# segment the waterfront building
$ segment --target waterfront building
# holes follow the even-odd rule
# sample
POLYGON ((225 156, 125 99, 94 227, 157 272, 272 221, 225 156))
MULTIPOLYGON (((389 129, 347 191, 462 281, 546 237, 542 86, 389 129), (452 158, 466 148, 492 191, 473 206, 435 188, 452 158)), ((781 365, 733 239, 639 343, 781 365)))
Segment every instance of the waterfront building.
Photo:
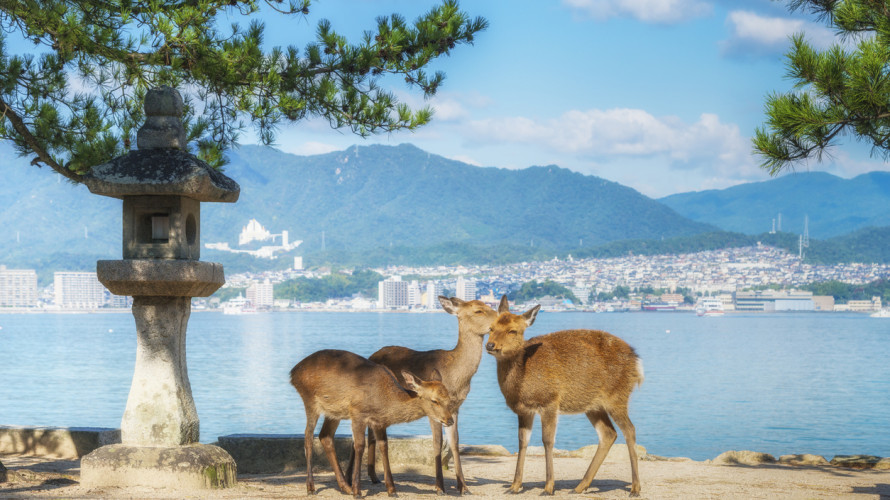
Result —
POLYGON ((438 299, 439 296, 444 294, 444 289, 441 283, 436 281, 428 281, 426 285, 426 292, 424 295, 424 301, 423 305, 431 309, 438 309, 442 307, 438 299))
POLYGON ((854 312, 874 312, 882 310, 882 301, 880 296, 873 296, 871 300, 851 300, 847 302, 847 310, 854 312))
POLYGON ((456 289, 455 294, 457 298, 467 301, 476 300, 476 280, 466 279, 462 276, 458 276, 456 284, 456 289))
POLYGON ((254 282, 246 289, 246 297, 253 307, 258 308, 271 308, 274 303, 273 285, 268 278, 261 282, 254 282))
POLYGON ((54 296, 56 306, 65 309, 95 309, 106 305, 106 288, 99 282, 96 272, 83 272, 63 271, 54 273, 54 296))
POLYGON ((408 282, 402 281, 400 276, 392 276, 378 283, 378 307, 384 309, 388 309, 404 307, 408 307, 408 282))
POLYGON ((735 310, 741 312, 770 312, 793 311, 811 311, 815 310, 812 292, 807 291, 783 290, 759 290, 751 291, 736 292, 735 303, 735 310))
POLYGON ((417 280, 412 280, 408 285, 408 303, 409 307, 416 307, 422 305, 422 294, 420 286, 417 280))
POLYGON ((7 269, 6 266, 0 265, 0 307, 36 307, 38 303, 37 277, 35 269, 23 269, 19 270, 7 269))

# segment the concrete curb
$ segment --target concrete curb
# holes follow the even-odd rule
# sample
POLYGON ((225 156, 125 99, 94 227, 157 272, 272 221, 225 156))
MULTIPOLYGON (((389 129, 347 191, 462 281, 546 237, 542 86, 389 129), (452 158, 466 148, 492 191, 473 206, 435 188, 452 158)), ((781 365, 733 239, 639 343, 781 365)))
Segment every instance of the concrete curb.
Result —
POLYGON ((58 427, 30 427, 0 426, 0 455, 5 454, 45 456, 63 459, 78 459, 102 446, 121 442, 120 429, 77 427, 66 428, 58 427))
MULTIPOLYGON (((237 464, 239 473, 262 474, 288 472, 305 469, 304 435, 246 434, 220 436, 216 445, 227 451, 234 459, 237 464)), ((432 436, 407 436, 389 435, 389 456, 391 464, 430 466, 434 464, 432 436)), ((334 441, 334 445, 341 467, 345 467, 352 450, 352 435, 336 435, 334 441)), ((313 445, 313 467, 330 468, 319 440, 316 436, 313 445)), ((376 463, 380 464, 380 455, 378 454, 376 463)))

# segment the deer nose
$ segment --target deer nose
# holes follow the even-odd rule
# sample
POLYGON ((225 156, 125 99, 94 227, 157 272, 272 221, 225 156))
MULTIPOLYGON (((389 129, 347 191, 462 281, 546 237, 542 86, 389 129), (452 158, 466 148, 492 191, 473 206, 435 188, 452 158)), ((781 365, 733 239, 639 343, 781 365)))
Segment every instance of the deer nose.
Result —
POLYGON ((489 352, 494 351, 495 347, 495 345, 493 342, 489 342, 486 344, 486 348, 489 352))
POLYGON ((444 424, 447 427, 452 426, 454 423, 453 417, 452 419, 450 416, 444 424))

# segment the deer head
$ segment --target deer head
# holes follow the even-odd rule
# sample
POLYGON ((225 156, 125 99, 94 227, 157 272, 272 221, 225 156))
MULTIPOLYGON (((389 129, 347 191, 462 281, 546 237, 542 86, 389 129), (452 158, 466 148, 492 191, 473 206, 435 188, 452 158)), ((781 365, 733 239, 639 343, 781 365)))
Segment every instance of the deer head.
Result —
POLYGON ((508 356, 514 354, 523 348, 525 343, 524 334, 526 328, 532 325, 541 306, 537 305, 520 315, 510 314, 507 296, 503 295, 498 310, 499 314, 497 318, 491 325, 491 330, 486 348, 489 353, 495 356, 508 356))

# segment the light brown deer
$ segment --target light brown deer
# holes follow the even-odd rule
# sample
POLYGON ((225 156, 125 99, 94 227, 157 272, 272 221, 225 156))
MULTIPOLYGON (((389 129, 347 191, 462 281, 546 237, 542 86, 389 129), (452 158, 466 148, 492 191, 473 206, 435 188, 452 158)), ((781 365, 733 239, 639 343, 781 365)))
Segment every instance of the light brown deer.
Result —
MULTIPOLYGON (((446 427, 450 451, 454 461, 458 494, 470 494, 464 478, 459 455, 458 410, 469 394, 471 380, 478 368, 483 352, 484 336, 488 333, 497 314, 491 307, 478 300, 467 301, 439 296, 438 300, 445 311, 458 317, 458 341, 455 349, 447 350, 416 351, 402 346, 390 346, 382 348, 369 357, 371 361, 384 365, 397 374, 407 371, 426 378, 436 371, 442 374, 442 381, 453 398, 449 410, 453 412, 454 425, 446 427)), ((436 477, 435 484, 438 495, 444 493, 444 483, 441 454, 442 446, 442 424, 434 418, 429 418, 433 437, 433 453, 436 477)), ((369 431, 368 472, 372 482, 377 482, 374 461, 374 440, 369 431)))
POLYGON ((559 413, 585 413, 595 428, 599 438, 597 450, 586 473, 574 491, 581 494, 588 488, 618 435, 609 417, 621 428, 627 444, 632 472, 631 496, 639 496, 641 488, 638 472, 635 429, 628 415, 628 403, 632 390, 644 380, 642 363, 632 347, 619 338, 603 331, 587 330, 560 331, 524 340, 524 331, 534 323, 540 305, 535 306, 521 315, 510 314, 507 298, 503 296, 499 305, 499 316, 493 325, 486 348, 496 359, 499 385, 509 407, 517 414, 519 423, 519 449, 516 470, 510 492, 521 492, 526 451, 535 414, 540 415, 546 463, 545 494, 554 493, 553 449, 559 413))
POLYGON ((386 428, 394 424, 413 421, 425 415, 446 425, 453 425, 451 396, 440 380, 424 381, 407 372, 402 373, 404 388, 389 369, 351 352, 338 350, 322 350, 307 356, 291 370, 291 382, 302 398, 306 412, 305 449, 307 465, 306 491, 311 494, 315 492, 312 465, 312 445, 315 426, 320 415, 325 415, 319 437, 329 462, 334 470, 339 489, 346 494, 352 493, 355 498, 360 498, 360 465, 365 446, 364 433, 366 428, 372 430, 381 446, 385 482, 389 496, 395 496, 396 492, 389 464, 386 428), (351 484, 347 483, 339 465, 333 443, 334 433, 342 419, 351 419, 355 461, 351 484))

